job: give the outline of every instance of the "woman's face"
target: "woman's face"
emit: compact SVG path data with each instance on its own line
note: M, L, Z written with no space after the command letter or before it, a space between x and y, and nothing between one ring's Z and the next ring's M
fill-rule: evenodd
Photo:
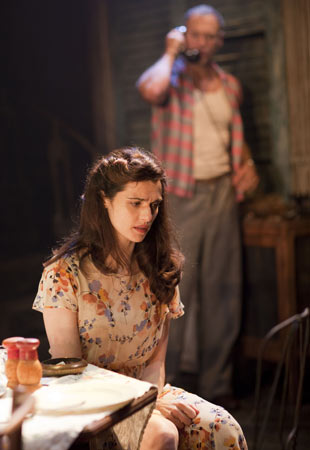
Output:
M162 186L159 180L155 182L151 181L131 182L127 183L123 191L117 193L112 200L104 197L105 208L107 208L110 220L116 232L120 244L123 249L133 249L135 243L143 241L158 213L158 209L162 199Z

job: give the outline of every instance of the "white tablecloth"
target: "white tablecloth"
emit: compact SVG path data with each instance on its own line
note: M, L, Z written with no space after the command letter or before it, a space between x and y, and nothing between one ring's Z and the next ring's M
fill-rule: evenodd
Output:
M30 418L24 421L22 431L24 450L67 450L78 436L85 426L96 420L102 419L111 413L111 410L105 410L91 413L80 413L56 415L37 412ZM136 399L146 393L152 386L150 383L144 382L109 371L89 364L82 374L65 376L58 378L50 377L41 379L42 386L46 384L54 387L55 385L74 384L80 386L94 382L98 387L98 382L125 385L129 391L133 393ZM154 403L133 415L140 415L137 421L132 417L124 420L121 424L114 427L117 434L119 432L118 441L121 442L124 431L121 425L126 421L130 421L130 427L127 426L127 432L134 434L131 439L129 435L125 438L126 441L121 448L139 449L139 443L142 437L143 430L154 406ZM133 440L136 444L134 448L130 443L127 447L127 440ZM0 399L2 401L7 401L7 399Z

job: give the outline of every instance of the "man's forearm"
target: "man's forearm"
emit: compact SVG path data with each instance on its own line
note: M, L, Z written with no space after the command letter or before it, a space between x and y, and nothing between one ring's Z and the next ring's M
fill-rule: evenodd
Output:
M172 68L175 58L173 54L168 53L164 53L164 55L153 65L145 71L137 81L137 86L140 93L145 100L151 103L158 104L163 103L168 93L170 82Z

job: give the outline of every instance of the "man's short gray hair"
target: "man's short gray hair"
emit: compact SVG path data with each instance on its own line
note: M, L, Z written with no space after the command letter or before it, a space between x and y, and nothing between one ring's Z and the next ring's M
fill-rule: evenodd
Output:
M186 23L192 15L207 15L211 14L215 16L217 19L219 23L221 29L223 29L225 25L225 21L221 13L213 7L209 5L203 4L201 4L188 9L184 16L185 22Z

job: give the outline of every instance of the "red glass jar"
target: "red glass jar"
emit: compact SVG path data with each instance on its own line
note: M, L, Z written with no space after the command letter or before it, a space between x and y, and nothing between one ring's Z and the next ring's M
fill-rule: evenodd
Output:
M17 367L17 377L19 384L20 384L26 387L28 391L32 392L40 386L40 382L42 375L42 367L40 362L38 358L37 348L39 347L40 343L39 339L33 338L26 338L22 341L17 343L17 347L19 350L19 361Z
M17 368L19 361L19 349L17 346L17 344L23 341L24 337L11 337L3 340L2 344L7 350L7 359L5 365L5 374L7 378L7 386L12 389L16 387L19 383L17 376Z

